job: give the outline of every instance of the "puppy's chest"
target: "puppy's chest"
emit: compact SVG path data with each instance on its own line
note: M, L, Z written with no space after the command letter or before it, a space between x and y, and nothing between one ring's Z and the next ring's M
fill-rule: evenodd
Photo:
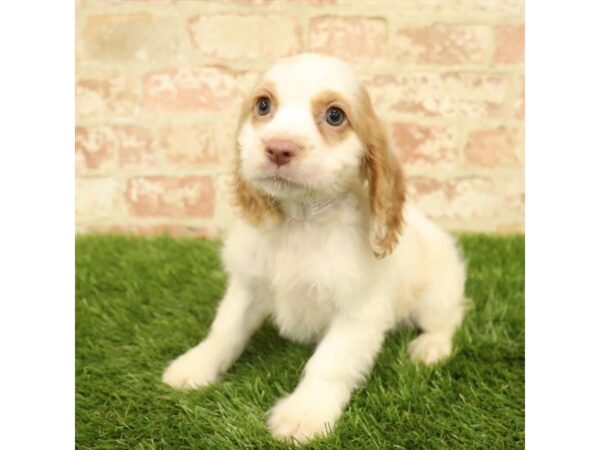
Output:
M310 291L313 296L327 298L344 289L343 285L357 283L363 264L361 253L361 238L353 228L345 226L333 227L302 225L293 224L281 231L272 235L257 243L256 255L264 261L263 266L266 270L256 276L267 279L274 290L282 292L293 290Z
M298 225L288 227L283 233L275 233L256 242L253 278L267 290L272 307L272 316L282 335L292 339L304 342L316 339L328 325L341 302L347 301L354 295L363 290L365 269L363 263L360 241L361 237L352 231L342 226L337 228L323 228Z
M275 285L271 287L271 317L281 335L298 342L306 343L318 340L332 319L336 310L334 297L328 293L320 292L314 287L307 284L300 284L290 288Z

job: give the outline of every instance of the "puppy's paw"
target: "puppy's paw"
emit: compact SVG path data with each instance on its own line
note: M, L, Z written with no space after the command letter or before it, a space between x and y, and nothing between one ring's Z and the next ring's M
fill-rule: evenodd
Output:
M206 356L202 350L198 348L193 348L183 354L169 364L162 376L162 381L174 388L181 389L192 388L190 389L200 388L216 382L219 378L219 374L215 367Z
M419 336L409 343L408 350L409 354L413 361L423 363L427 365L431 365L440 361L446 358L450 355L452 348L452 342L449 336L430 333L424 333Z
M290 395L279 400L269 413L268 424L270 430L275 439L296 443L302 443L319 436L323 436L329 434L342 412L340 404L332 398L328 398L325 391L321 397L295 392Z

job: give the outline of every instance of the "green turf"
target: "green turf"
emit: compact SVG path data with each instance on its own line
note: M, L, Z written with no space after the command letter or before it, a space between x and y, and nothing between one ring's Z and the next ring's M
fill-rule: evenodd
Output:
M177 392L160 383L160 375L167 362L194 344L207 332L226 282L218 257L219 243L196 240L176 240L164 237L151 239L108 236L77 237L76 246L76 436L77 448L120 449L189 449L288 448L272 439L265 426L265 414L277 399L294 388L312 349L281 339L270 325L262 328L221 383L200 391ZM524 237L469 236L460 239L470 266L466 292L475 303L457 336L454 354L448 362L436 368L415 367L407 357L406 346L416 331L401 330L389 336L366 385L356 391L348 408L329 437L308 444L311 449L373 449L384 448L427 449L523 448L524 440Z

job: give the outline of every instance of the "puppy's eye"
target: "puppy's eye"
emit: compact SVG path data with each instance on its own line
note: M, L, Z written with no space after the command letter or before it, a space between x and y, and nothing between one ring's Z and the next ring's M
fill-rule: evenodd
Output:
M333 126L338 126L343 123L345 119L345 115L343 111L339 108L335 107L330 107L326 112L325 116L327 123Z
M270 112L271 108L271 102L269 98L265 97L262 97L257 100L256 106L256 110L257 114L262 116L267 114Z

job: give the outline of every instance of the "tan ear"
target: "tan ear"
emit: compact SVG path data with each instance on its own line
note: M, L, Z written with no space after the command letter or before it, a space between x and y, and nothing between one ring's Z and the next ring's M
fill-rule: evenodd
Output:
M382 123L376 115L371 104L368 94L364 90L361 112L364 116L362 139L366 146L366 152L364 160L368 185L371 218L370 231L370 242L374 255L378 258L382 258L392 252L398 242L398 238L401 231L403 218L403 208L406 196L404 175L399 163L392 153L387 134Z

